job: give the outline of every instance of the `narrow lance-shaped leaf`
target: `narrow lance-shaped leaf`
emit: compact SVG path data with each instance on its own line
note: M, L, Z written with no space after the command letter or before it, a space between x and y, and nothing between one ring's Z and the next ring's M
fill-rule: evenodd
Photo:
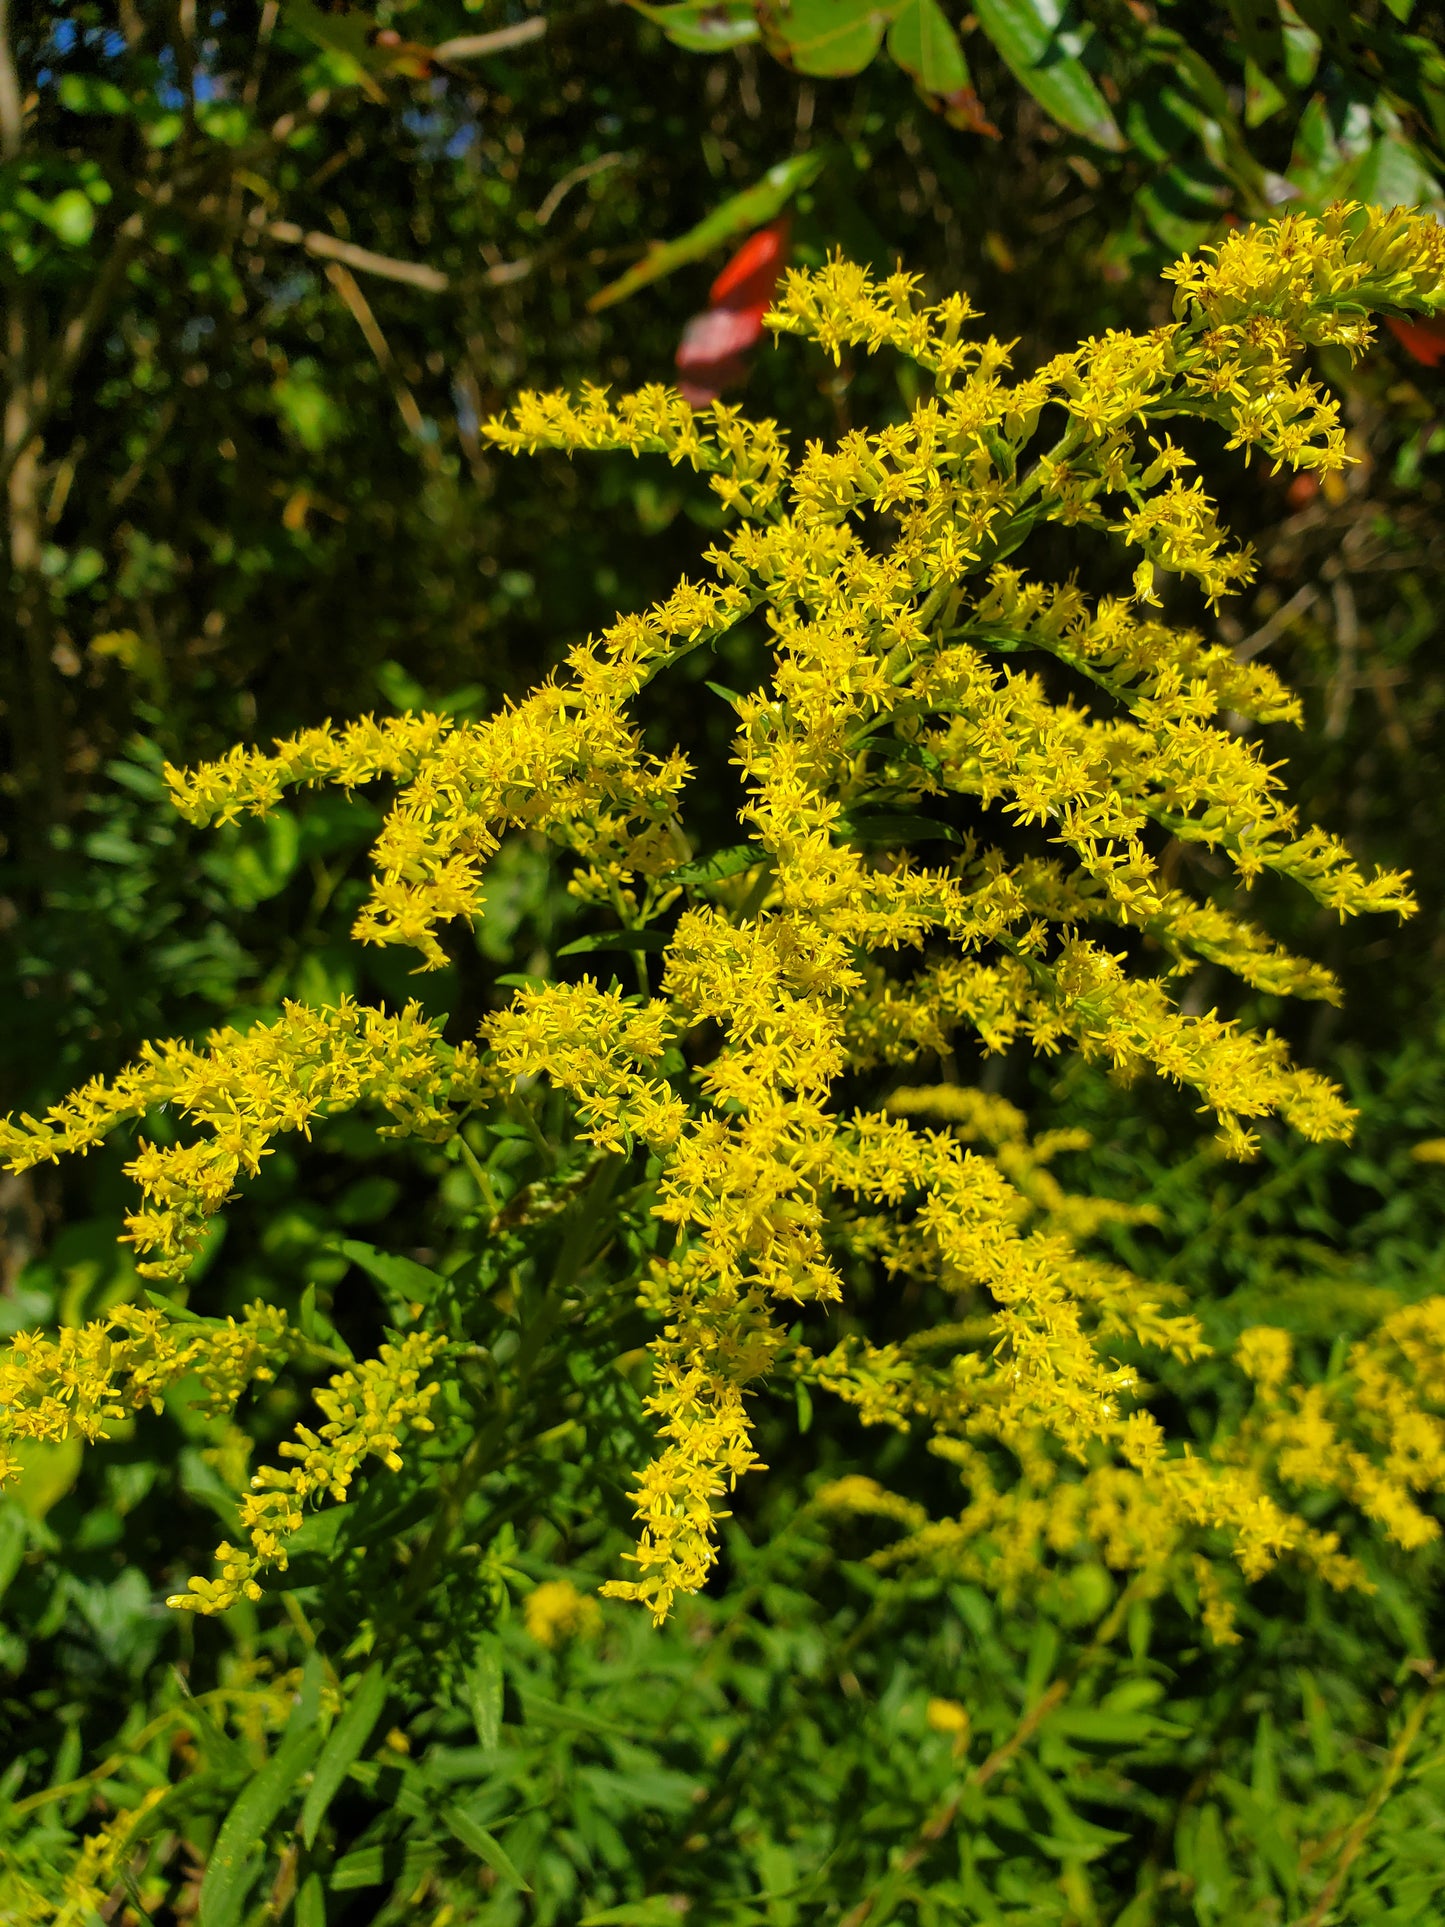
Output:
M1126 144L1103 95L1075 51L1076 36L1063 30L1064 9L1059 0L975 0L974 11L984 32L1019 81L1057 122L1104 148L1119 152Z
M302 1809L300 1827L302 1838L309 1850L315 1839L326 1811L349 1770L362 1751L381 1712L386 1693L386 1679L378 1663L367 1671L327 1740Z
M289 1726L275 1754L241 1791L221 1827L200 1890L198 1927L233 1927L240 1917L247 1893L261 1868L264 1837L314 1756L321 1739L313 1720Z
M666 948L669 940L665 932L649 929L623 929L585 935L563 946L556 953L559 958L615 950L635 950L660 951Z
M689 52L711 53L758 39L758 22L750 0L680 0L680 4L652 5L643 0L628 0L628 4L662 29L669 41Z
M639 289L710 253L735 236L759 227L776 217L797 192L815 180L828 161L827 149L792 156L769 170L758 183L723 202L691 230L671 242L653 244L641 261L592 297L587 306L594 313L625 299Z
M887 50L892 59L912 77L926 94L946 98L973 85L959 38L936 0L905 0L894 15L887 37Z
M1245 51L1275 85L1287 85L1289 78L1286 64L1283 25L1277 7L1267 0L1226 0L1233 26Z
M437 1273L402 1255L380 1251L370 1244L359 1240L345 1239L337 1246L341 1253L388 1290L413 1300L429 1301L443 1281Z
M479 1744L486 1752L495 1750L500 1740L503 1700L503 1678L500 1643L496 1635L488 1633L480 1637L473 1657L463 1676L462 1685L463 1697L472 1716Z
M494 1836L456 1804L442 1808L441 1818L457 1840L484 1861L499 1877L526 1894L532 1891L512 1860Z

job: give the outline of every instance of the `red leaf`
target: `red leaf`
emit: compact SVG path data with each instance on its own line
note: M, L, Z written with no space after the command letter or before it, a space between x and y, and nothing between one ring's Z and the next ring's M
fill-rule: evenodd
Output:
M1445 321L1433 319L1415 321L1386 316L1386 325L1401 345L1413 359L1424 366L1433 368L1445 360Z
M679 394L695 409L717 400L724 389L741 385L747 374L747 363L741 355L692 365L677 384Z
M769 304L786 259L790 229L790 220L785 216L754 233L734 254L712 284L709 297L711 306L742 309L762 308Z
M1314 472L1306 471L1296 475L1290 482L1286 490L1286 501L1292 510L1299 511L1308 507L1320 493L1320 484L1318 476Z
M690 319L685 326L674 360L678 369L685 372L737 356L756 345L763 333L761 318L765 307L761 304L747 309L724 307L713 308Z

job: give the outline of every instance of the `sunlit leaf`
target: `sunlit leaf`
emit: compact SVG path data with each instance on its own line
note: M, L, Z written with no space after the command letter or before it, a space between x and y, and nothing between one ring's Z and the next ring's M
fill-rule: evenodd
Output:
M302 1809L299 1832L308 1848L313 1845L324 1815L349 1770L362 1751L381 1712L386 1696L386 1679L380 1664L374 1664L362 1677L327 1740Z
M925 93L944 98L973 85L960 40L936 0L905 0L894 15L887 37L887 51L896 63L909 73Z
M705 256L728 241L774 219L799 191L813 182L827 163L827 150L817 149L790 157L774 166L756 184L723 202L691 230L671 242L654 244L640 262L592 297L587 306L594 313L617 303L640 289Z
M1126 143L1098 86L1078 56L1078 36L1063 30L1064 9L1058 0L975 0L974 10L982 28L1006 64L1052 118L1101 147L1119 152Z
M758 39L759 29L756 14L749 0L679 0L679 4L651 5L645 0L627 0L635 10L659 26L670 41L688 51L704 53L715 52Z
M771 45L800 73L816 76L848 76L861 72L877 54L893 8L873 0L790 0L790 4L776 4L769 0L760 8L765 35Z

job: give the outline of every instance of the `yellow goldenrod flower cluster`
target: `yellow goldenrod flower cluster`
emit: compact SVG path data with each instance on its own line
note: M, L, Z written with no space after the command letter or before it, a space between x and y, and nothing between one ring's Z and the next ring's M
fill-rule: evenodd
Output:
M184 1377L195 1376L202 1383L211 1412L231 1411L248 1384L269 1382L292 1350L295 1338L282 1311L258 1301L238 1321L172 1319L158 1309L120 1304L99 1321L77 1328L62 1328L54 1338L37 1333L18 1333L0 1353L0 1485L17 1469L7 1446L22 1441L59 1442L76 1436L91 1442L105 1435L105 1424L131 1418L142 1409L162 1410L166 1392Z
M900 1536L872 1560L881 1569L918 1561L954 1577L978 1579L1007 1596L1036 1581L1052 1560L1100 1556L1115 1570L1136 1572L1153 1591L1169 1583L1193 1586L1205 1626L1217 1643L1235 1640L1236 1601L1227 1574L1189 1543L1200 1534L1225 1536L1245 1579L1258 1578L1287 1553L1338 1590L1367 1583L1359 1563L1341 1553L1338 1534L1318 1532L1289 1506L1292 1494L1340 1493L1404 1549L1417 1549L1440 1536L1439 1521L1420 1506L1420 1496L1445 1490L1445 1298L1435 1297L1389 1315L1373 1335L1353 1344L1338 1375L1307 1385L1292 1379L1293 1342L1283 1330L1257 1326L1240 1335L1235 1360L1255 1388L1255 1405L1236 1431L1216 1444L1209 1457L1165 1455L1162 1435L1138 1412L1125 1424L1118 1462L1067 1467L1039 1436L1011 1441L1023 1476L1001 1490L983 1442L1000 1434L1005 1408L981 1409L955 1434L960 1407L937 1378L902 1370L903 1358L890 1359L898 1405L919 1412L937 1400L932 1449L957 1467L970 1496L958 1518L935 1522L865 1478L837 1480L816 1495L824 1510L889 1520Z
M138 1182L149 1207L127 1218L128 1240L152 1257L138 1268L142 1276L166 1279L184 1275L211 1219L231 1196L239 1174L255 1175L273 1137L289 1130L308 1135L313 1118L370 1102L388 1112L397 1135L443 1137L453 1128L452 1104L477 1090L477 1055L470 1048L449 1052L415 1003L396 1017L344 998L338 1007L316 1010L289 1002L276 1024L214 1032L202 1051L176 1041L145 1045L140 1060L109 1083L96 1078L39 1119L0 1121L0 1158L14 1172L73 1151L86 1152L122 1123L167 1108L205 1128L209 1135L189 1144L157 1145L143 1141L126 1169Z
M524 1622L529 1635L545 1647L553 1649L569 1638L591 1636L601 1630L602 1614L596 1600L580 1593L571 1583L564 1579L542 1582L526 1596L523 1608Z
M1445 1298L1435 1297L1388 1315L1374 1334L1351 1345L1339 1377L1305 1386L1291 1380L1292 1348L1288 1333L1265 1326L1243 1333L1236 1356L1255 1387L1256 1405L1233 1445L1240 1459L1271 1473L1281 1486L1297 1491L1338 1491L1381 1525L1398 1544L1415 1549L1441 1536L1439 1521L1420 1507L1418 1495L1438 1492L1445 1483Z
M145 1822L171 1789L163 1785L149 1789L133 1807L119 1813L86 1837L68 1869L56 1872L43 1889L17 1870L0 1867L0 1917L11 1927L87 1927L110 1912L114 1894L145 1831Z
M168 1598L171 1607L207 1613L223 1611L243 1596L255 1600L262 1595L257 1575L272 1566L285 1570L289 1561L284 1540L301 1526L307 1502L326 1496L339 1503L345 1500L364 1459L375 1456L393 1472L401 1469L400 1447L407 1432L426 1433L434 1428L427 1412L440 1386L418 1382L446 1345L445 1337L417 1332L382 1346L378 1356L331 1378L328 1388L314 1395L327 1421L316 1429L298 1425L294 1440L281 1444L280 1455L294 1462L290 1469L265 1467L251 1478L252 1492L240 1502L240 1519L250 1544L240 1549L224 1541L215 1553L221 1571L218 1579L191 1578L188 1592Z
M1176 981L1207 961L1274 995L1337 996L1330 973L1283 950L1238 909L1188 888L1194 851L1238 898L1266 873L1289 880L1339 916L1414 908L1402 875L1364 875L1340 840L1299 822L1256 731L1299 715L1279 678L1159 614L1166 577L1209 605L1252 577L1169 424L1186 417L1279 464L1327 470L1347 460L1336 405L1302 368L1310 346L1365 347L1371 309L1445 306L1445 230L1410 214L1343 207L1243 231L1174 270L1175 319L1146 333L1094 338L1021 379L959 295L929 307L903 272L879 282L845 260L787 277L768 325L829 352L894 350L914 360L932 390L891 424L801 448L723 404L697 414L670 391L525 397L486 433L501 449L624 450L704 473L732 522L705 559L711 575L571 649L555 675L487 720L368 719L169 776L178 807L196 823L266 812L289 788L386 780L396 787L355 934L445 961L439 929L480 911L487 861L509 830L543 834L567 857L575 895L616 919L624 946L664 951L660 983L633 996L590 980L523 990L485 1026L485 1053L448 1049L416 1012L287 1010L282 1022L193 1051L173 1044L0 1139L12 1169L94 1143L118 1122L166 1102L211 1133L197 1145L142 1149L133 1166L152 1206L130 1228L161 1271L180 1271L201 1225L278 1133L345 1104L379 1103L402 1130L442 1136L460 1111L545 1079L569 1096L578 1132L612 1154L647 1149L664 1235L640 1291L657 1324L650 1397L662 1449L638 1477L636 1577L607 1588L662 1615L708 1576L729 1488L757 1464L747 1394L776 1371L838 1394L868 1422L923 1429L969 1490L959 1519L926 1521L855 1479L828 1503L890 1517L905 1533L888 1557L939 1559L1007 1591L1053 1556L1089 1555L1192 1593L1217 1638L1231 1632L1226 1553L1251 1578L1288 1553L1338 1585L1359 1569L1286 1505L1297 1434L1350 1440L1312 1463L1392 1534L1418 1540L1414 1494L1438 1477L1439 1442L1419 1413L1435 1312L1391 1330L1319 1409L1256 1338L1260 1411L1226 1457L1206 1459L1163 1434L1132 1356L1142 1347L1187 1362L1205 1347L1180 1297L1089 1256L1081 1244L1120 1207L1068 1196L1047 1167L1066 1143L1029 1140L1016 1113L952 1081L953 1046L1073 1048L1127 1076L1154 1072L1192 1091L1233 1154L1252 1152L1251 1124L1273 1117L1316 1140L1348 1136L1352 1112L1326 1078L1291 1064L1281 1039L1175 1002ZM423 1429L436 1339L414 1333L321 1395L331 1423L286 1449L296 1467L260 1475L244 1512L250 1543L180 1602L211 1611L254 1589L313 1495L344 1492L365 1453L393 1461L402 1431ZM651 680L749 618L758 641L748 694L728 695L745 846L699 863L685 833L686 757L646 747L635 701ZM854 1336L815 1354L783 1322L825 1315L858 1265L939 1288L959 1306L954 1321L884 1347ZM1075 526L1132 553L1133 594L1101 598L1029 577L1015 558L1033 532ZM927 1077L888 1094L887 1079L924 1058Z

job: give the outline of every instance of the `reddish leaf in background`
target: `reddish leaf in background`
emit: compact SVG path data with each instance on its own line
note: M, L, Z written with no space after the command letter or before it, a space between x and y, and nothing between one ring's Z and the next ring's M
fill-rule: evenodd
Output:
M691 318L685 326L675 359L680 378L678 389L691 406L700 407L717 399L724 388L738 384L746 375L745 354L763 337L762 316L769 305L786 260L791 222L785 217L755 232L735 253L711 285L709 310Z
M1445 359L1445 321L1430 319L1415 321L1385 316L1386 326L1413 359L1424 366L1434 368Z
M1306 471L1296 475L1290 482L1286 490L1286 500L1291 510L1299 511L1308 507L1320 493L1320 484L1318 476L1314 472Z
M786 259L791 221L783 217L754 233L735 253L713 282L709 296L710 306L744 308L769 303Z

